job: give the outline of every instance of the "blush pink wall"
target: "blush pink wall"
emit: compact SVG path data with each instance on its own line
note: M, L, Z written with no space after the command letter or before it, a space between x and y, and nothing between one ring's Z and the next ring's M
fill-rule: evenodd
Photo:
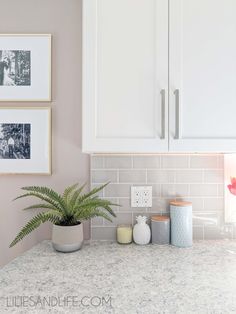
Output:
M75 182L89 182L89 157L81 152L81 62L82 0L9 0L1 1L0 20L0 33L51 33L53 37L52 54L52 94L53 100L51 104L52 108L52 165L53 172L52 176L8 175L0 176L0 267L12 259L42 240L50 238L51 232L50 224L42 226L16 246L10 249L8 247L16 234L28 219L32 217L33 212L24 212L20 209L33 202L29 200L19 200L12 203L12 199L21 193L20 187L31 185L46 185L62 191L65 186ZM50 103L5 103L1 102L0 106L31 106L50 105ZM88 223L85 229L86 238L90 235Z

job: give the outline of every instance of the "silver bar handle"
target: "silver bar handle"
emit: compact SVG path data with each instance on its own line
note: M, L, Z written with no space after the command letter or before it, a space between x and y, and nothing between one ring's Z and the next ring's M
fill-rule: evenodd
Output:
M165 108L166 110L165 105L165 89L162 89L160 93L161 95L161 139L165 139Z
M180 128L180 96L179 89L177 89L174 91L175 99L175 137L173 138L177 139L180 139L181 135Z

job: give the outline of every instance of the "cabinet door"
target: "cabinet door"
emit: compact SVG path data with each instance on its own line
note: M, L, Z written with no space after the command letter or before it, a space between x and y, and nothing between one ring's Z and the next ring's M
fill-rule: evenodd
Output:
M225 152L236 151L236 25L236 0L170 0L170 88L169 92L170 108L170 151L200 152L225 151Z
M84 0L83 5L83 152L155 152L168 150L168 26L168 0Z

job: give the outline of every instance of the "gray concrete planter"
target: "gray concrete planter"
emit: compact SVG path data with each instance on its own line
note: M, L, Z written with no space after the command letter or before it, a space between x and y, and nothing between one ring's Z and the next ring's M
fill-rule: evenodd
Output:
M83 225L81 222L80 224L73 226L65 226L53 225L52 236L52 244L54 249L61 252L71 252L79 250L82 247L83 243Z

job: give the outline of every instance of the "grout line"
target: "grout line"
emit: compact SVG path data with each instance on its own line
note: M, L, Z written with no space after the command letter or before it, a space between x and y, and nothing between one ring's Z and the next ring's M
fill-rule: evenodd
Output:
M217 199L222 199L225 197L221 196L217 197L219 196L189 196L186 198L195 199L201 199L199 200L208 199L214 199L219 200ZM115 197L111 196L107 196L104 198L111 199L128 199L126 200L130 199L130 196L116 196L118 197L114 196ZM154 199L171 200L173 198L171 197L164 197L156 196L157 195L153 196L153 200ZM177 195L176 199L180 199L184 197L183 196L179 196L179 198Z
M177 200L185 198L190 199L212 199L221 200L225 198L222 196L194 196L188 195L178 196L160 196L157 195L153 196L153 199L171 200L175 197ZM112 199L130 199L130 196L101 196L101 198Z
M93 227L98 228L115 228L118 226L116 225L110 224L112 225L93 225L90 227L95 228ZM202 227L203 231L203 240L205 237L205 228L210 227L208 226L213 226L211 225L206 224L204 225L200 225L196 224L198 225L193 224L193 227ZM142 214L142 213L145 214L145 212L139 212L141 213L136 212L137 213L132 213L132 225L133 223L134 219L133 215L136 214L134 215ZM169 213L167 212L163 212L163 214ZM147 214L149 214L152 212L147 212ZM135 221L134 224L136 223ZM153 213L155 213L154 211ZM161 213L160 211L159 213ZM118 222L117 224L119 224ZM232 233L233 235L233 232Z
M219 155L224 155L224 154L216 152L203 152L199 153L183 152L163 152L157 153L152 152L154 153L92 153L91 155L96 157L130 157L135 156L148 157L152 156L156 157L161 156L185 156L204 157L208 157L206 156L212 157L216 157Z
M144 185L191 185L223 185L224 182L222 180L222 184L221 182L202 182L198 181L194 182L182 182L184 183L176 182L149 182L151 181L147 182L122 182L118 181L120 182L112 182L109 184L116 185L135 185L139 186ZM92 185L101 185L105 183L106 182L91 182Z
M148 212L146 213L155 212L169 212L169 208L160 207L162 208L151 207L153 208L134 208L134 210L123 210L115 213L122 214L128 214L137 213ZM218 214L216 215L222 214L222 210L193 210L193 212L195 215L199 214L203 215L207 214L205 215L214 214Z
M199 168L191 167L193 168L183 167L164 167L166 168L158 167L151 168L147 167L139 167L135 168L129 167L119 167L121 168L113 167L109 167L105 168L94 168L90 170L96 171L100 171L115 170L125 170L123 171L135 170L139 171L140 170L161 171L178 171L176 170L183 171L202 171L207 170L205 171L214 170L216 171L223 170L223 168L211 167L213 168L205 168L203 167Z

